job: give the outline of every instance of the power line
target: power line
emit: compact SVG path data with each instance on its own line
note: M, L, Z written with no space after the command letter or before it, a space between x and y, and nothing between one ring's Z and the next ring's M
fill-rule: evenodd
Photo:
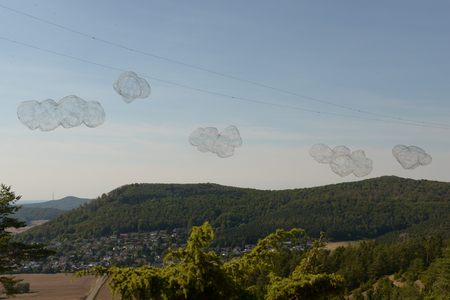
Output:
M151 57L177 64L192 68L213 74L243 82L257 86L292 95L341 108L361 113L407 122L411 122L426 125L424 124L439 126L450 127L450 125L421 121L382 114L362 110L338 104L312 97L311 97L293 92L248 80L204 68L181 62L142 51L130 48L116 43L101 39L67 27L54 23L32 15L1 5L0 7L34 19L82 36L116 47Z
M193 87L145 75L139 74L139 76L161 82L180 87L196 91L232 99L278 107L291 109L308 112L342 117L359 119L376 121L423 127L436 128L450 130L450 128L444 127L448 125L430 125L414 123L409 123L401 121L397 121L387 120L372 118L363 117L341 114L318 111L280 104L251 99L240 97L233 96ZM0 36L0 39L31 48L56 55L60 56L74 60L98 66L121 72L125 72L126 70L121 69L94 62L68 55L31 45L6 38Z

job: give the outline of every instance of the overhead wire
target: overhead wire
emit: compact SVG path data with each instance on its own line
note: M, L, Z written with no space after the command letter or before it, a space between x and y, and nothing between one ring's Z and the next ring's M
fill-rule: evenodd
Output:
M200 67L178 61L131 48L90 35L40 18L20 11L0 4L0 7L51 25L65 30L106 44L119 48L162 60L192 68L213 74L243 82L257 86L292 95L318 102L353 111L360 113L372 115L406 122L410 122L427 125L432 125L450 128L450 125L422 121L382 114L358 109L338 104L331 102L308 96L286 90L255 82L250 80L244 79L230 75Z
M450 130L450 128L436 125L431 125L415 123L409 123L401 121L397 121L373 118L364 117L340 114L307 109L281 104L245 98L211 91L177 83L170 81L142 74L138 74L139 76L161 82L191 90L227 98L256 103L272 106L285 108L308 112L342 117L376 121L423 127L436 128ZM13 43L59 56L101 67L121 72L125 72L126 70L87 60L64 54L50 50L28 44L0 36L0 39Z

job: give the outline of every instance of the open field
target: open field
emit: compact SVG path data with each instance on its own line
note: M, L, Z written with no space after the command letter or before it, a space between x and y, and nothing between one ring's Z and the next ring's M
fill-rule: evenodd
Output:
M59 274L21 274L15 275L17 278L24 279L24 282L30 283L30 293L19 294L13 299L24 300L22 299L51 300L85 300L96 283L98 279L93 276L86 276L74 279L74 280L71 286L70 283L73 277L73 274L68 274L66 275L61 273ZM0 299L7 299L7 297L3 295Z
M50 220L35 220L30 222L33 225L20 228L17 229L12 227L8 228L5 229L5 230L14 234L22 233L23 232L31 228L42 224Z
M50 221L48 220L34 220L30 222L31 224L36 225L40 225L44 223Z
M328 242L325 247L325 249L333 251L339 247L344 246L342 247L346 247L350 246L355 247L359 245L360 241L345 241L343 242Z

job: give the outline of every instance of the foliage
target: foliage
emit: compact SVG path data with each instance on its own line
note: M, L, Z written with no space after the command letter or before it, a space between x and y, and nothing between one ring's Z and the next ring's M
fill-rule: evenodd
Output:
M19 228L24 227L25 223L9 216L21 208L13 204L20 199L20 195L16 197L10 186L6 186L2 184L0 186L0 273L2 274L12 271L17 268L20 268L23 264L24 260L38 260L55 253L54 251L42 249L46 244L37 244L29 245L12 241L10 240L14 237L5 229L10 227ZM3 286L8 296L18 293L18 289L16 284L22 280L17 280L12 276L0 276L0 282Z
M317 241L315 241L311 250L306 253L306 256L301 263L288 278L282 278L273 274L270 274L271 285L270 283L267 288L268 291L266 299L271 300L313 299L320 299L326 296L334 295L338 292L341 292L345 286L345 281L340 275L323 273L317 275L318 269L315 265L320 247L324 247L323 234L321 234L321 238Z
M339 291L337 297L342 297L350 294L349 290L353 290L353 299L383 300L388 299L450 299L450 241L444 242L441 237L437 235L429 238L421 238L405 240L390 244L383 244L373 240L361 241L358 247L339 247L334 252L317 248L317 258L311 262L315 271L324 274L336 274L345 279L346 287L343 293ZM264 283L268 294L272 293L279 297L278 299L284 299L284 292L292 289L292 284L302 285L302 280L297 280L288 284L280 284L279 288L273 291L269 284L258 278L257 283ZM284 266L291 265L291 261L297 261L297 257L302 257L302 262L313 252L309 250L308 254L300 253L296 254L288 253L289 259L283 261ZM403 282L405 286L401 288L393 284L387 275L396 274L395 280ZM297 270L287 276L280 275L279 281L282 282L295 274ZM415 282L418 278L425 286L422 290ZM316 296L321 291L313 291ZM276 266L279 272L282 267Z
M278 229L304 228L308 235L318 237L321 231L326 231L328 239L341 240L349 240L380 237L387 233L427 223L427 226L436 226L431 233L424 229L419 231L425 235L433 235L439 232L445 238L450 237L450 227L439 227L442 223L433 223L432 220L450 215L450 184L445 182L405 179L392 176L311 188L275 191L238 188L209 184L133 184L120 187L75 210L69 211L40 226L31 229L17 236L18 241L40 241L53 238L59 235L80 238L98 237L118 233L160 230L170 228L198 226L207 221L217 230L213 244L227 247L252 243ZM394 241L398 235L394 235L390 241Z
M324 250L319 250L316 266L322 272L328 273L337 270L334 274L340 275L346 280L347 286L346 291L338 297L349 294L348 290L353 289L352 299L382 300L387 299L410 299L415 300L430 299L450 299L450 242L444 243L438 235L427 239L423 238L399 242L391 244L381 244L375 241L362 241L357 248L349 247L339 247L332 254ZM387 275L394 273L394 280L403 282L404 287L399 287L391 281ZM417 277L425 287L421 288L416 283ZM407 269L404 273L402 267ZM386 263L380 265L382 261ZM376 257L381 257L381 260ZM290 287L283 287L285 289Z
M28 293L30 290L30 284L27 282L20 282L22 283L18 283L17 286L16 286L19 293Z
M383 243L389 243L411 239L435 235L439 233L444 239L450 239L450 214L447 213L443 215L431 218L427 220L414 225L406 229L391 232L386 234L376 239Z
M194 227L186 247L170 252L163 261L168 265L162 269L144 266L139 269L113 267L109 269L97 267L92 270L76 272L75 277L91 274L98 276L111 276L113 280L108 284L112 291L112 295L120 294L123 299L148 299L150 294L155 299L186 300L184 299L202 300L257 299L255 292L255 286L248 284L251 274L256 270L264 270L268 272L270 293L266 294L265 299L319 299L323 296L331 295L342 289L345 283L341 276L333 274L315 273L314 263L319 247L324 246L320 242L316 243L290 278L282 279L274 274L274 258L280 255L279 244L289 238L293 238L300 234L305 234L304 230L296 229L289 231L280 230L259 241L250 253L228 262L222 262L214 251L205 252L214 236L214 231L207 221L201 227Z
M444 257L438 259L433 263L430 266L425 273L422 278L426 288L426 290L429 294L429 299L446 299L450 298L450 248L447 248L444 253Z
M400 275L416 280L419 274L434 261L442 256L443 239L439 236L435 236L427 239L423 238L410 240L391 244L383 244L373 240L361 241L358 247L339 247L332 253L323 251L317 260L317 264L323 272L338 274L345 278L347 285L350 290L354 289L371 280L380 278L386 275L397 274L398 281ZM408 271L403 273L403 269Z

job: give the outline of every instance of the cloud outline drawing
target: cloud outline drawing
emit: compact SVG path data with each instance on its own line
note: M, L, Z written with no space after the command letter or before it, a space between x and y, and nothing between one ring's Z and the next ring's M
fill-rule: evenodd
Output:
M420 166L424 166L430 164L432 161L432 157L428 154L422 149L418 147L414 146L397 145L393 147L392 152L396 159L405 170L412 170Z
M242 146L242 139L240 135L239 131L236 126L231 125L226 128L219 134L218 130L214 127L198 128L192 132L189 138L190 144L196 147L200 151L204 153L209 152L215 153L221 158L226 158L234 155L234 149Z
M151 90L150 86L146 80L138 76L132 71L128 71L121 74L118 79L113 85L113 87L126 103L130 103L134 100L138 98L146 98L150 96Z
M53 99L48 99L41 102L34 100L25 101L20 104L17 111L18 119L31 130L39 129L42 131L52 131L61 125L62 126L67 129L79 126L84 123L88 127L93 128L99 126L104 123L106 116L104 111L100 103L96 101L86 101L74 95L70 95L63 98L57 103Z
M351 153L349 148L343 145L337 146L332 149L324 144L317 144L310 148L309 153L317 162L330 165L331 170L338 175L342 177L350 175L352 172L357 177L363 177L369 175L373 168L373 161L365 156L364 150L358 150Z

